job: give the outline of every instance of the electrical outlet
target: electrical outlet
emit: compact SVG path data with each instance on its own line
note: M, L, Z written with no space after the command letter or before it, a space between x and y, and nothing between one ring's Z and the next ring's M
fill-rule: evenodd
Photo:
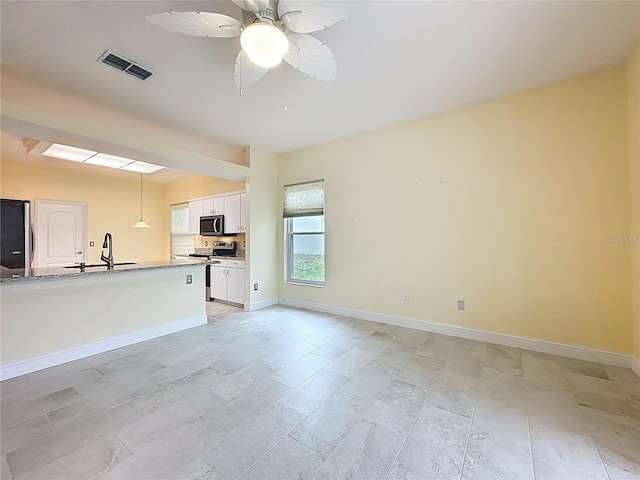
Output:
M208 241L205 241L205 247L208 247Z
M191 274L187 274L186 277L186 284L192 284L192 276Z
M254 291L257 291L258 289L258 283L255 283L253 287Z
M464 300L458 300L457 305L458 310L465 310L465 304Z
M407 294L405 294L403 298L405 304L408 304L409 302L409 295Z

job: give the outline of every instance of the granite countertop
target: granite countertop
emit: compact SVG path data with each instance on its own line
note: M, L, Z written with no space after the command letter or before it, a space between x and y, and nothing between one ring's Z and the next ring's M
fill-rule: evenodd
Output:
M88 267L83 271L77 268L52 267L31 269L29 275L25 275L25 270L13 270L2 268L0 282L19 282L58 278L77 277L92 275L114 274L135 271L143 271L155 269L171 268L198 265L205 265L211 262L205 258L191 258L189 259L175 259L156 261L135 263L127 265L117 265L111 270L107 269L106 264L95 267Z

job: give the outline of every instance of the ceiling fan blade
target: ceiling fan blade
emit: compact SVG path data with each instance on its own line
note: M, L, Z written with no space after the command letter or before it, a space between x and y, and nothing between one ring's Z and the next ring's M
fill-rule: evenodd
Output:
M147 15L146 20L155 25L177 33L200 37L234 37L239 35L243 25L237 20L229 16L217 13L205 12L165 12L163 13Z
M238 6L242 9L253 13L257 13L262 12L266 10L269 4L269 0L232 0L234 4Z
M259 80L269 71L269 68L256 65L250 60L245 51L241 49L236 59L234 75L235 83L238 88L243 88L257 82Z
M289 33L287 37L289 41L289 51L284 55L284 60L292 66L302 72L312 77L325 82L332 82L335 78L337 71L337 63L331 50L325 45L315 38L307 34Z
M280 19L289 30L299 33L310 33L332 25L347 18L346 14L327 1L291 0L280 0L278 6L278 14Z

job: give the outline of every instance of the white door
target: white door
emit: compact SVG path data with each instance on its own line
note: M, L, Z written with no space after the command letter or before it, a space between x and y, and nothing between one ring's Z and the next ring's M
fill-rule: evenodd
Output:
M246 228L248 227L248 220L249 222L248 213L248 207L246 193L242 193L240 196L241 211L240 226L240 232L246 232Z
M222 266L210 266L210 294L211 298L223 300L227 300L227 278L226 273L227 269Z
M228 300L232 302L240 303L244 303L245 298L245 294L244 290L245 286L245 269L227 268L228 292Z
M85 248L87 235L87 203L35 200L36 211L35 241L35 267L41 267L71 265L77 262L85 262L86 256Z
M202 211L203 216L213 215L215 213L214 208L214 202L213 198L207 198L203 200L203 207Z
M241 218L241 203L240 194L224 196L224 229L225 233L236 234L240 232Z
M213 200L213 214L219 215L223 215L224 213L224 197L214 197Z
M200 217L203 216L203 200L193 200L189 202L189 234L200 234Z

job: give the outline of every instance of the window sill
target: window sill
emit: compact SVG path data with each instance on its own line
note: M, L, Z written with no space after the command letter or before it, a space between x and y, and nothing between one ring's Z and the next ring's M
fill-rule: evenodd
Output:
M284 281L284 283L292 285L305 286L310 287L321 288L325 288L325 284L316 284L303 282L293 281Z

